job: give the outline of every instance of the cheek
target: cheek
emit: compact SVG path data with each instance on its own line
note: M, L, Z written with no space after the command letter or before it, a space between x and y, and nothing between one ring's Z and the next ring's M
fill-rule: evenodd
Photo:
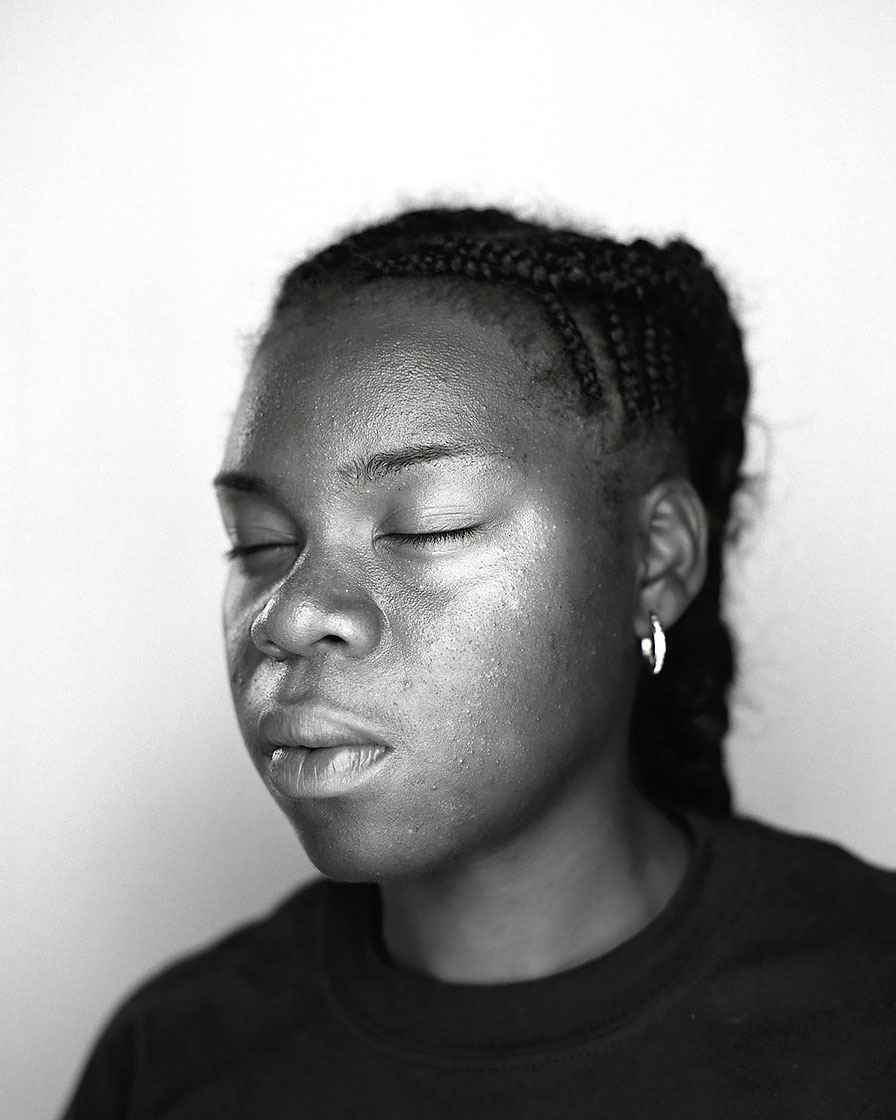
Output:
M372 878L435 867L447 860L485 851L526 830L548 804L564 797L591 769L618 713L621 683L605 671L616 659L608 655L611 633L586 634L581 615L555 582L536 597L517 595L518 586L490 586L475 590L434 618L418 611L400 676L389 691L390 718L403 729L403 739L390 786L368 807L357 806L340 832L334 818L318 836L322 821L306 819L302 834L313 860L346 857L336 877L362 857Z
M577 748L585 737L602 735L604 725L618 716L623 618L618 596L609 596L601 584L586 581L581 565L556 563L545 576L534 564L452 598L447 605L422 605L408 622L406 670L397 701L417 724L425 724L425 738L470 765L487 762L503 780L525 758L534 757L540 766L548 748L554 757Z

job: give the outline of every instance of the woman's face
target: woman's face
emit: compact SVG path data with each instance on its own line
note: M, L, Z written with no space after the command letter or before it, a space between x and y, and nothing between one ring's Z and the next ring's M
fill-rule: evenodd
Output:
M637 658L633 621L637 587L632 502L608 497L620 456L606 449L600 423L585 421L532 381L531 369L500 325L480 321L431 290L395 281L329 297L280 326L258 352L236 412L218 488L227 533L241 554L232 559L224 606L224 626L233 696L243 735L264 783L295 826L313 863L335 878L373 880L422 874L511 845L546 815L581 797L583 783L600 784L624 755Z

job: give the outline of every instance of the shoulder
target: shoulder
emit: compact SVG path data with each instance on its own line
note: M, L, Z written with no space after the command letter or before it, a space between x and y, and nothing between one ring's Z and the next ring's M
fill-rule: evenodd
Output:
M176 1000L202 989L219 991L231 981L253 988L282 985L285 960L300 974L303 962L310 962L316 951L320 926L330 885L324 880L314 880L283 900L267 915L242 925L209 944L178 959L144 981L123 1003L120 1012L138 1014L168 1000Z
M199 1079L213 1079L240 1055L251 1054L272 1031L292 1025L296 1016L312 1019L322 998L318 976L320 929L331 884L319 879L295 893L264 918L242 926L216 942L173 963L140 985L112 1014L88 1060L64 1118L68 1120L130 1116L132 1101L161 1103L166 1094L184 1092Z
M184 956L147 978L119 1004L108 1021L99 1046L120 1044L143 1045L150 1036L157 1042L216 1024L232 1024L218 1028L234 1034L248 1028L259 1017L279 1007L283 1014L311 1001L311 993L316 984L321 924L331 883L317 879L284 900L267 915L237 928L210 944Z
M868 900L871 895L882 905L896 905L896 871L873 865L836 843L820 837L787 831L747 817L736 817L717 826L718 839L724 843L729 835L737 837L750 845L763 878L776 882L784 879L792 889L829 901L854 897Z
M896 874L862 860L836 843L810 836L792 834L747 818L715 823L696 820L693 825L708 857L706 883L725 884L737 901L726 912L703 911L713 930L697 982L689 989L689 1020L704 1025L715 1054L713 1061L726 1080L752 1095L760 1090L780 1102L801 1100L803 1116L882 1115L881 1104L894 1089L892 1053L896 1038L893 1009L896 1004Z
M739 848L750 886L741 920L763 942L766 951L829 951L840 955L845 964L863 959L869 964L879 960L896 977L896 872L866 862L836 843L820 838L787 832L748 818L738 818L716 825L704 825L710 845L723 864L729 851Z

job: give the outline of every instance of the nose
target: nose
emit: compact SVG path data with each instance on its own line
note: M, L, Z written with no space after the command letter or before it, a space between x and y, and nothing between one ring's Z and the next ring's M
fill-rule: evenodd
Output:
M385 626L384 616L370 595L341 574L321 561L313 564L306 552L276 588L252 623L250 632L253 643L261 652L278 661L299 657L314 657L330 650L352 658L369 657L379 645Z

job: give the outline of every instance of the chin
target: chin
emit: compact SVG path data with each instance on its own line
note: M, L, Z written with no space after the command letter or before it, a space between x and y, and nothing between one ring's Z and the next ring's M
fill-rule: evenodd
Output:
M290 814L293 826L308 858L321 873L331 879L343 882L382 882L423 877L436 872L452 861L452 855L437 845L437 850L414 830L402 829L394 836L387 824L382 823L372 828L362 829L354 822L336 819L310 821L306 818L300 821Z

